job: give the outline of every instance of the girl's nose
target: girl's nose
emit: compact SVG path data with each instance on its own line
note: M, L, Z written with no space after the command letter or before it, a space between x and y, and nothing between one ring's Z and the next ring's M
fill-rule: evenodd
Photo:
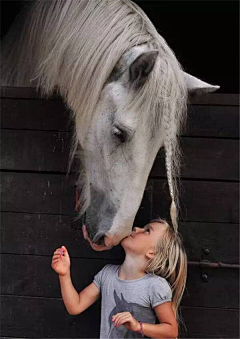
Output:
M134 227L133 230L133 232L138 233L140 231L142 231L142 228L136 227Z

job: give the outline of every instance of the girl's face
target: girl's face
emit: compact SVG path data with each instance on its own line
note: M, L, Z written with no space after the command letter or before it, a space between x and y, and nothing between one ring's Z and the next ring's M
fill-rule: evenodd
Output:
M151 250L155 251L155 249L159 240L163 235L166 229L166 228L165 224L160 223L156 222L152 222L144 226L143 228L135 227L134 228L131 235L125 238L121 241L121 244L125 251L129 252L133 252L136 254L145 254L149 251Z

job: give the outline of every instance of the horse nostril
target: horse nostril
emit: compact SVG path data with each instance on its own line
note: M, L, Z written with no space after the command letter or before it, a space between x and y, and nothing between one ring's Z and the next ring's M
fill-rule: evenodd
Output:
M104 239L105 241L105 236L104 235L102 236L95 242L96 244L101 246L105 246L105 242Z

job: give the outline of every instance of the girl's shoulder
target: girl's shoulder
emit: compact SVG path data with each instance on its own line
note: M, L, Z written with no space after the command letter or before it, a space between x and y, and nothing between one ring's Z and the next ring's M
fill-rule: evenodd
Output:
M102 268L101 272L102 270L102 273L106 274L110 274L116 272L120 265L108 264L107 264Z
M121 265L111 264L107 264L104 266L105 270L114 270L112 271L119 269L117 268Z
M166 279L160 276L154 275L152 281L149 285L149 289L148 290L150 302L152 307L154 308L159 305L166 302L172 301L172 290L169 283L168 283Z
M165 278L158 275L148 273L149 277L151 281L150 283L153 284L160 284L164 286L169 287L171 290L171 287L169 283Z
M108 264L104 266L103 267L94 277L96 280L101 281L105 281L106 279L111 277L112 274L113 276L116 271L116 269L117 265Z

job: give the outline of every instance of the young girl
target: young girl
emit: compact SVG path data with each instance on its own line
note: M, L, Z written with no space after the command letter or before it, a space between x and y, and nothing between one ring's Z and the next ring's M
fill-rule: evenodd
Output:
M126 253L124 262L120 265L105 265L94 277L93 282L78 294L71 282L70 271L70 259L66 247L58 248L54 253L51 266L59 275L62 297L68 313L72 315L80 314L94 303L102 295L102 305L100 338L138 338L142 336L153 338L176 338L178 334L178 324L180 320L178 309L186 285L187 271L187 258L180 234L173 229L165 220L158 218L153 220L143 228L135 227L131 235L125 238L120 242ZM83 228L84 237L89 240L85 228Z

